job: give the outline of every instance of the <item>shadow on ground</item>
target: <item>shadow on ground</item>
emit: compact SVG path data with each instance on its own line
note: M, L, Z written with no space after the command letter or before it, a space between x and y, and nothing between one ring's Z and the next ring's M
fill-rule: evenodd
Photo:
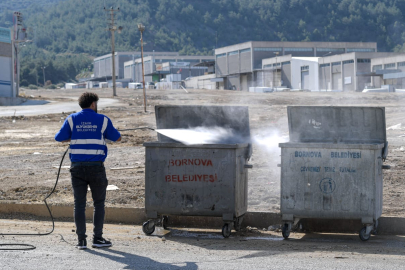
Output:
M178 264L186 264L183 266L173 264L169 264L158 262L149 258L137 255L115 250L111 249L102 249L102 251L87 249L86 252L112 260L122 264L127 264L123 269L182 269L186 269L190 270L199 269L195 262L183 262Z

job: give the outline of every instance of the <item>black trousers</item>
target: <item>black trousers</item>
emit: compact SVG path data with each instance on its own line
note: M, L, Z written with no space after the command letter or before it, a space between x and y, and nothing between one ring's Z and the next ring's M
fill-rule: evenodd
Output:
M85 166L81 165L77 166L72 166L70 170L71 174L71 179L74 196L74 218L76 227L76 231L79 240L87 238L86 231L86 222L85 213L87 192L90 185L91 194L92 194L94 208L93 219L93 235L96 239L102 237L105 212L106 189L108 185L108 181L106 175L105 168L103 165L99 166Z

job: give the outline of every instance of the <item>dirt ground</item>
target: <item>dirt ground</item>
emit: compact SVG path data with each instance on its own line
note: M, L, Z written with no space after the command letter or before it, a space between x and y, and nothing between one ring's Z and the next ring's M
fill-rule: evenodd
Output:
M148 112L143 111L143 99L142 90L117 89L119 103L98 111L111 118L117 129L129 129L144 126L155 128L154 105L244 105L249 106L251 136L270 139L271 153L262 145L254 143L251 163L254 167L249 173L249 211L260 211L279 212L280 190L280 170L277 166L280 162L278 142L288 139L287 105L382 106L386 108L386 122L387 128L404 122L404 128L387 129L387 138L389 142L389 154L386 162L392 169L384 171L384 193L383 216L404 216L405 191L402 174L405 169L405 94L395 93L340 93L298 92L268 93L264 94L229 91L207 90L169 90L147 90ZM64 120L71 112L36 116L0 117L0 200L21 203L41 203L45 195L53 188L61 158L68 145L55 142L54 137ZM143 142L157 140L156 132L149 130L136 131L122 131L122 142L110 144L108 157L105 163L109 184L115 185L120 189L107 192L107 206L144 207L144 185L145 163ZM50 204L71 205L73 201L69 170L66 168L71 164L66 156L55 194L47 200ZM32 99L60 101L68 101L79 96L83 90L23 90L21 93ZM112 89L93 89L102 98L112 98ZM276 131L278 136L271 137Z

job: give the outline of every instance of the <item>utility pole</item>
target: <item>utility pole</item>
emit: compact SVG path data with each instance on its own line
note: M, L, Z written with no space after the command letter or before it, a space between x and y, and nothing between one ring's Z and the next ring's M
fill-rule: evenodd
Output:
M142 70L142 74L143 86L144 104L144 112L146 112L146 95L145 84L144 69L143 52L143 33L145 29L145 26L141 23L139 24L138 25L138 30L140 31L141 35L141 52Z
M105 11L110 13L110 16L107 30L111 32L111 38L112 58L112 72L113 92L113 96L117 96L116 93L116 82L115 63L115 35L114 37L115 31L119 30L118 31L120 34L123 28L122 26L117 27L115 24L114 17L114 12L117 12L121 10L119 8L115 9L112 7L109 9L104 8Z
M26 37L26 30L23 26L23 18L22 13L18 12L14 12L13 15L13 28L14 30L12 43L13 47L14 60L13 67L13 89L15 89L15 93L17 97L19 94L20 66L18 54L19 43L27 42Z
M47 67L44 66L40 68L44 69L43 70L43 76L44 84L43 85L45 89L45 81L46 83L45 76L45 68Z

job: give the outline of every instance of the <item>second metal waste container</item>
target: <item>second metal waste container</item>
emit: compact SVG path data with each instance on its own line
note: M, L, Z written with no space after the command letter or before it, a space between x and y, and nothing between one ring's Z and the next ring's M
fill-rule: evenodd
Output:
M330 219L360 219L364 226L360 231L359 235L362 240L368 240L372 231L376 228L378 219L382 213L383 189L383 169L389 167L382 165L387 155L388 145L386 138L385 107L335 107L297 106L287 108L290 139L289 143L280 143L281 151L281 210L283 225L282 230L284 238L288 238L292 225L297 223L301 218Z
M246 163L251 155L250 134L248 108L241 106L155 106L157 129L192 129L198 127L203 127L208 130L220 127L229 130L236 136L232 138L224 137L214 144L186 145L158 133L158 141L144 143L146 151L145 156L145 210L149 220L143 224L143 232L149 235L155 231L155 225L161 223L165 227L169 215L222 217L224 224L222 231L223 237L229 237L233 226L237 231L241 224L243 216L247 210L247 184L248 176L247 169L252 167Z

